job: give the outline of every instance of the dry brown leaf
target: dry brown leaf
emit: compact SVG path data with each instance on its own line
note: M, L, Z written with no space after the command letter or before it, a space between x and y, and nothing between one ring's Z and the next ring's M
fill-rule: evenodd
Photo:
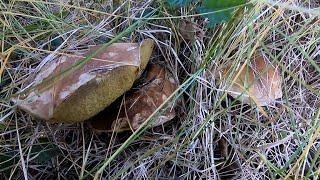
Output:
M184 19L180 21L182 22L181 23L179 29L181 36L186 40L190 41L194 41L196 38L203 39L204 35L203 29L199 27L200 26L196 23L191 21L191 20Z
M281 89L282 78L278 67L275 67L264 59L262 55L255 55L252 61L250 66L246 65L242 70L242 71L234 73L236 75L232 79L232 85L228 91L230 95L236 98L240 95L239 100L245 103L249 104L253 102L259 106L266 106L276 101L276 99L282 98L282 87ZM229 66L223 73L224 79L226 78L231 70Z
M152 52L154 44L152 40L148 39L140 43L114 43L96 56L90 61L74 71L70 75L66 76L49 88L45 90L37 89L28 94L23 98L16 100L20 108L28 112L38 118L53 122L79 122L90 118L102 110L109 105L124 93L131 88L134 82L146 66L148 62ZM33 81L35 85L39 84L48 78L53 77L59 74L64 70L69 68L75 63L81 61L84 57L68 57L64 56L55 61L46 65L36 76ZM81 55L85 57L96 51L101 46L94 46Z
M177 86L177 85L173 77L164 68L159 65L152 65L150 69L147 72L146 78L142 86L137 88L138 90L126 94L124 98L123 105L121 105L121 100L115 104L111 105L97 116L93 118L90 123L94 130L98 132L118 131L129 130L131 129L134 130L138 129L142 123L146 121L149 116L173 93ZM162 124L174 118L175 117L175 113L174 109L169 109L158 117L152 125L154 127Z

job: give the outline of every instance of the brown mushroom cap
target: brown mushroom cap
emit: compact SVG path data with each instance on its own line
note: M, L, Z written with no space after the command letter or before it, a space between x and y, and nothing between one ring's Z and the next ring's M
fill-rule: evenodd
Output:
M233 83L228 90L229 94L235 98L239 97L239 100L245 103L249 104L253 102L260 106L265 106L273 102L282 97L282 90L281 88L282 78L278 67L274 67L271 63L267 62L261 55L255 55L252 61L250 66L246 65L240 72L236 72L231 81L234 82ZM229 71L230 71L230 66L223 74L224 78L226 78ZM238 73L239 77L235 77Z
M121 98L117 103L113 104L100 113L95 118L94 117L90 123L94 130L99 132L118 131L131 130L129 129L135 130L139 128L142 123L146 121L149 117L162 103L166 101L169 96L173 93L177 86L176 82L170 74L164 68L159 65L151 65L151 68L147 72L146 78L144 80L142 86L137 88L138 90L132 92L128 92L124 97L122 102ZM172 108L167 110L155 120L151 127L154 127L160 125L174 118L175 116L175 110Z
M45 90L37 89L29 94L24 98L17 100L19 107L36 117L51 122L66 122L70 123L83 121L95 115L109 105L124 93L132 87L133 83L149 61L153 48L153 41L149 39L144 41L140 44L136 43L117 43L113 44L100 53L85 64L60 80ZM83 59L83 57L88 56L97 50L101 46L93 46L85 54L75 57L68 57L64 56L53 62L45 66L37 75L34 80L35 85L39 84L46 79L57 75Z

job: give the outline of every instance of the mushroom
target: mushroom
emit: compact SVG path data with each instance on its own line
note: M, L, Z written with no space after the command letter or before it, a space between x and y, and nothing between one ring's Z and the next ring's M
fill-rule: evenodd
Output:
M127 92L124 97L118 100L115 104L111 105L91 120L90 123L92 127L95 131L100 132L116 131L118 132L131 129L134 130L138 129L142 123L146 121L162 103L164 103L177 87L177 83L169 72L163 67L159 65L153 64L149 69L147 68L146 76L140 84L143 84L137 88L136 88L131 91ZM160 116L156 116L155 120L151 126L152 127L158 126L174 118L176 114L174 108L172 108L173 104L171 104L169 108L164 111Z
M37 118L50 122L62 122L71 123L84 121L97 114L131 88L134 82L140 75L145 68L153 51L154 43L150 38L140 43L115 43L107 47L101 51L89 61L82 65L77 69L73 68L74 64L81 63L84 57L89 56L102 46L94 46L89 48L86 52L79 55L67 56L63 56L56 60L46 64L35 77L32 82L34 88L31 92L17 98L15 100L19 107ZM68 69L75 69L72 73L66 75L62 74L62 78L55 82L49 82L52 84L46 84L49 80L57 76Z
M235 98L239 98L239 100L245 102L243 103L249 104L253 102L259 106L266 106L274 102L278 99L282 97L282 90L281 88L282 78L278 67L273 65L264 59L264 57L260 55L255 55L252 61L250 66L246 64L240 71L234 73L234 76L232 76L231 85L228 91L231 96ZM223 71L223 79L227 78L231 70L230 66Z

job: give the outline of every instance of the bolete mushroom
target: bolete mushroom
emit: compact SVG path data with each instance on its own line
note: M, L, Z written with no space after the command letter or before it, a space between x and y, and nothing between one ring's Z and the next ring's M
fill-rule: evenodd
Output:
M262 55L255 54L252 60L250 65L246 64L243 67L240 71L236 71L232 77L230 82L231 84L230 89L229 87L228 92L232 97L237 98L247 104L253 103L259 106L266 106L274 102L278 99L282 97L282 90L281 88L282 78L278 67L273 65L266 60ZM230 66L223 71L223 79L226 79L231 71Z
M91 47L83 54L69 57L64 55L55 61L45 65L33 80L33 86L38 87L24 96L16 99L15 100L20 108L26 111L35 117L51 122L64 122L71 123L84 121L97 114L106 107L131 88L134 82L145 68L149 60L153 50L154 44L153 40L148 39L140 43L115 43L107 47L83 65L70 74L65 76L48 88L39 88L42 86L36 86L48 79L57 75L82 60L102 46L95 46Z
M162 103L164 103L177 87L177 83L169 72L162 66L153 64L148 70L147 68L146 77L140 82L140 86L134 90L134 89L126 93L125 96L116 103L110 106L93 118L90 122L91 126L95 131L100 132L116 131L118 132L126 130L135 130L139 128L141 124L145 122L157 109ZM156 117L151 126L152 127L158 126L174 118L176 114L172 103L162 114Z

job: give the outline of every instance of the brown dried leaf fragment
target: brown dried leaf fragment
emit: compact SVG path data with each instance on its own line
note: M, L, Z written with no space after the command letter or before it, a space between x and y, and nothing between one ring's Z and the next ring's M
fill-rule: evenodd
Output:
M282 98L282 87L281 89L282 78L278 67L275 67L264 59L262 55L255 55L252 61L250 66L246 64L243 69L233 74L236 74L232 78L232 84L228 90L229 94L235 98L239 97L239 100L247 104L255 103L259 106L266 106L270 104L275 102L277 99ZM223 77L225 80L231 70L229 66L223 73Z
M20 108L28 112L34 116L41 119L52 122L66 122L70 123L83 121L93 116L101 111L106 107L131 88L134 82L146 66L152 53L154 42L148 39L140 43L117 43L113 44L100 53L91 60L74 71L69 75L64 76L61 80L44 90L40 87L28 94L24 97L16 100ZM64 56L53 62L47 65L38 73L33 81L35 86L41 84L45 79L56 76L76 63L82 60L97 50L101 46L93 46L82 55L69 57Z
M177 86L177 85L173 77L164 68L159 65L152 65L147 74L143 84L136 91L127 93L124 98L123 104L121 106L121 101L108 107L108 108L92 119L90 123L94 130L98 132L106 132L114 130L118 132L131 129L134 130L138 129L142 123L146 121L151 114L173 93ZM160 116L156 119L152 125L152 127L158 126L174 118L175 116L175 111L173 108L169 108Z
M196 39L203 40L204 36L204 32L202 28L199 27L199 24L196 23L191 20L184 19L180 21L182 22L181 23L179 29L181 35L183 39L187 40L188 41L195 41Z

